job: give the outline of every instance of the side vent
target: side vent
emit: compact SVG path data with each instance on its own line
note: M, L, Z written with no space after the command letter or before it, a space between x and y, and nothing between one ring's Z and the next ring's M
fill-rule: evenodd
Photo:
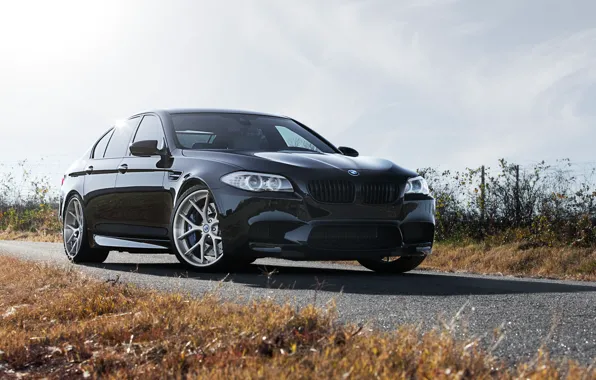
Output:
M168 173L168 176L169 180L173 181L177 181L180 177L182 174L182 172L176 171L172 171Z

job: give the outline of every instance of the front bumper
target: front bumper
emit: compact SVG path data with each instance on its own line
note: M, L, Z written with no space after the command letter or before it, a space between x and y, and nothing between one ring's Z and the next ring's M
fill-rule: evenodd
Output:
M435 202L432 197L418 195L401 198L395 203L382 205L348 204L325 204L317 202L306 194L266 193L249 193L226 186L212 190L220 211L220 222L227 254L248 255L255 257L275 257L298 260L344 260L430 254L434 240L435 218Z

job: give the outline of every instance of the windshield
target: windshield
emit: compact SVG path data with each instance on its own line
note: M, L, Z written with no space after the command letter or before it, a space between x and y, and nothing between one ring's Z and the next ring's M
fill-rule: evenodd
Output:
M335 153L334 149L319 138L290 119L269 116L225 113L184 113L180 114L171 114L171 116L179 147L186 149L225 149L259 151L282 151L286 150L325 153Z

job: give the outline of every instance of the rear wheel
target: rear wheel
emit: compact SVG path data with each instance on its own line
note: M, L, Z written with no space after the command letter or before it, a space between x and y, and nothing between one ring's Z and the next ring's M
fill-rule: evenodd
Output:
M224 268L227 264L219 225L219 215L215 201L209 190L201 186L193 186L181 196L175 211L172 223L172 238L176 256L180 262L193 269L208 270L215 270Z
M361 265L369 269L379 273L404 273L412 270L418 267L424 260L427 256L404 256L400 257L388 257L376 260L368 259L363 259L357 260Z
M88 241L83 204L81 199L78 195L74 195L68 199L63 218L63 241L65 252L69 260L75 263L101 263L105 261L109 254L109 250L91 248Z

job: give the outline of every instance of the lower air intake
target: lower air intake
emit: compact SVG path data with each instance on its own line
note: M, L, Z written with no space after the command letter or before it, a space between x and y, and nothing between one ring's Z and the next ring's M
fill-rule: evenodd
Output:
M308 245L312 248L317 249L341 251L356 251L393 249L401 246L401 234L398 228L393 226L384 226L372 225L370 226L319 226L312 229L308 241Z

